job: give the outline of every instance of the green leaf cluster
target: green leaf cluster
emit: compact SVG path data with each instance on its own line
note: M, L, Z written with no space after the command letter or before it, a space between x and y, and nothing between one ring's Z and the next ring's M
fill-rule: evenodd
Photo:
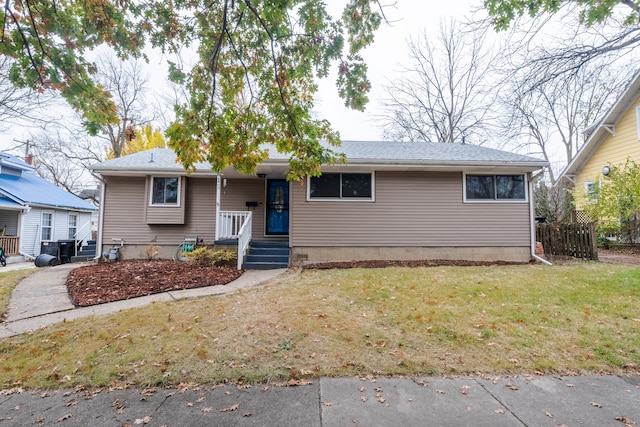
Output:
M640 210L640 165L628 158L624 165L611 165L609 175L599 181L593 194L585 195L587 202L585 206L585 211L598 220L598 228L607 234L614 233L620 241L633 242L640 234L640 224L638 217Z
M637 2L626 0L511 0L484 0L484 5L489 14L496 29L501 30L506 30L516 18L524 16L535 17L542 13L552 14L558 12L561 7L568 5L575 7L579 12L581 22L588 26L603 22L613 14L616 7L623 6L628 10L624 23L628 25L637 25L640 21L640 9Z
M326 120L316 117L312 111L318 90L315 79L328 76L332 63L338 66L337 90L347 106L361 111L368 101L367 94L371 87L361 51L373 42L374 34L383 20L379 4L376 0L349 0L338 18L332 18L323 0L174 0L169 2L157 0L65 0L59 1L31 0L8 3L0 17L3 24L0 53L14 58L11 80L17 85L46 90L59 90L72 107L84 115L86 128L93 134L103 125L117 123L116 108L108 93L92 79L96 66L86 59L86 52L104 44L113 48L120 57L139 56L147 44L169 55L179 55L188 49L197 53L198 58L193 68L184 69L177 60L169 64L169 78L188 92L188 102L175 106L176 119L167 132L170 144L187 170L191 170L196 162L207 161L217 172L230 165L250 174L268 155L269 148L290 156L289 179L298 179L307 174L318 175L321 164L340 160L333 150L320 142L327 140L330 146L339 144L339 136Z

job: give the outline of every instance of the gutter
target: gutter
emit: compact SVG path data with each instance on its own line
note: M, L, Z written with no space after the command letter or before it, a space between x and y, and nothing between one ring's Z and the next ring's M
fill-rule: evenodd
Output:
M545 259L540 257L535 254L536 239L535 232L535 223L534 200L533 183L537 180L542 176L543 172L542 172L534 176L530 174L529 183L529 195L530 217L530 222L531 244L530 251L531 249L531 257L536 260L550 266L553 264Z

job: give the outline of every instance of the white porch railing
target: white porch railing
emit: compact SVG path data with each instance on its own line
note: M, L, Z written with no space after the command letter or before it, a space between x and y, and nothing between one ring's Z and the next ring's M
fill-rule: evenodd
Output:
M252 213L248 211L248 214L245 219L245 220L238 233L238 261L237 265L238 271L242 269L244 258L247 252L247 250L252 238Z
M237 269L242 269L244 258L247 252L248 247L252 239L252 211L219 211L218 218L216 225L216 240L237 239L238 257Z
M216 240L234 239L238 239L241 228L246 222L247 218L251 216L251 211L220 211L218 220L216 223L217 233Z

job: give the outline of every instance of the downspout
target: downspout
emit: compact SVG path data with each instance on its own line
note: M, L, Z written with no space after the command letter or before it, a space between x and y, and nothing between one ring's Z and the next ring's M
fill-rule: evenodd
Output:
M215 218L215 241L219 241L219 220L220 216L221 186L221 175L217 173L216 178L216 200L215 211L216 209Z
M543 174L541 173L535 176L529 173L529 195L530 217L531 250L531 257L534 259L547 265L552 265L552 263L540 257L535 254L536 239L535 230L535 219L534 202L534 198L533 183Z
M98 229L96 247L96 255L94 260L99 260L102 256L103 227L104 221L104 210L106 189L106 185L105 181L101 179L99 207L99 214Z
M33 255L25 253L22 249L23 238L24 234L24 224L23 215L25 211L28 212L30 211L30 206L27 205L25 210L20 211L19 218L19 226L20 244L18 250L18 254L22 256L26 259L30 259L35 260L35 258Z

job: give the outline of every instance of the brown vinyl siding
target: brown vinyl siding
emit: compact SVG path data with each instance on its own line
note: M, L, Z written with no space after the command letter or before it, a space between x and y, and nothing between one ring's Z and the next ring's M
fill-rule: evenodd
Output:
M494 246L505 247L528 246L530 242L529 207L528 202L463 202L463 174L459 172L376 172L375 177L375 202L335 201L306 201L306 186L293 185L291 205L291 246L421 246L425 247L442 246L450 247L461 246Z
M145 177L123 177L109 176L104 178L106 182L103 242L104 246L113 244L112 238L124 239L126 244L147 245L151 243L159 245L177 245L187 236L197 236L203 239L206 244L213 244L215 237L215 218L216 178L202 178L182 177L182 194L184 210L184 224L148 224L146 220L149 207L148 182ZM260 204L253 212L253 240L286 240L288 237L264 237L264 215L265 181L256 179L227 179L227 186L222 188L221 201L221 210L236 211L247 211L246 201L256 201ZM167 208L155 208L161 212Z
M227 179L227 186L222 189L221 202L221 210L226 211L247 211L246 202L251 201L258 202L258 206L252 210L252 235L254 240L287 240L288 236L265 236L265 217L266 179Z
M108 245L112 244L112 238L124 239L125 244L138 244L177 245L187 236L197 236L203 239L205 243L212 244L215 236L215 201L216 183L215 179L205 178L182 178L183 184L182 192L184 211L184 224L146 224L145 213L149 201L145 177L113 177L105 177L106 182L104 207L103 244Z

